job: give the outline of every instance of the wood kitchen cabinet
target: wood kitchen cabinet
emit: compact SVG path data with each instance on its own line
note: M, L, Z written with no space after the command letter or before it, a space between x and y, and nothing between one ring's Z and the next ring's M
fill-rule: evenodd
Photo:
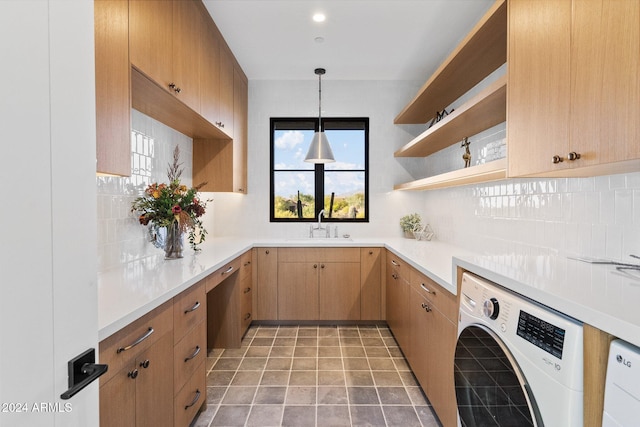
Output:
M409 337L410 347L408 360L413 371L437 415L443 425L455 425L457 418L457 412L454 376L454 357L457 335L457 301L456 296L445 290L433 281L412 268L410 273L409 322Z
M619 173L640 170L640 31L640 4L635 0L519 0L509 2L509 26L507 115L508 167L509 176L581 176Z
M95 0L94 5L94 13L96 93L96 172L103 174L129 176L131 172L131 144L130 139L131 117L129 48L129 15L128 2L119 0Z
M173 344L173 305L171 301L164 304L100 343L100 361L109 365L109 370L100 379L100 426L120 426L124 425L139 426L153 425L158 426L172 426L174 421Z
M356 248L280 248L278 255L278 320L360 320L360 250Z
M196 1L190 0L168 1L130 0L130 54L131 64L153 80L162 88L175 95L196 112L200 112L200 51L202 18L201 12Z
M188 426L206 400L206 376L205 363L207 352L207 316L205 285L206 279L199 282L173 299L174 336L173 363L174 389L174 426Z
M360 320L384 320L383 307L383 288L382 283L383 251L380 247L360 248L360 281L361 307Z
M408 278L409 266L392 253L387 250L386 285L386 320L396 340L407 358L410 350L409 343L409 301L410 295L409 291Z
M278 316L278 248L269 247L271 248L257 248L256 253L256 281L255 285L256 303L256 320L276 320Z
M193 146L193 170L194 182L207 182L202 191L247 193L247 170L248 98L248 83L246 77L242 71L236 67L232 72L231 93L232 99L231 106L234 126L233 131L233 140L223 139L194 139ZM227 125L223 130L229 130Z

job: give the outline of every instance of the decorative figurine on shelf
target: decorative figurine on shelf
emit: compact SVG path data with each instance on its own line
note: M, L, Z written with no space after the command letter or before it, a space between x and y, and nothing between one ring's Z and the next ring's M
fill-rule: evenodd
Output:
M436 112L436 117L434 117L428 125L428 128L430 128L435 124L442 120L445 116L453 112L454 110L455 109L450 109L452 110L448 112L444 109L440 112L441 111Z
M465 152L462 157L465 162L464 168L465 167L466 168L470 166L471 164L471 154L469 148L471 141L469 141L467 137L465 137L462 143L461 147L465 147Z

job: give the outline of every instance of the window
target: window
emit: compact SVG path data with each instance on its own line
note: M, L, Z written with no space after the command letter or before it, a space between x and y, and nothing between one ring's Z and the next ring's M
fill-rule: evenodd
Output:
M271 222L293 222L316 221L321 209L325 211L323 221L359 222L369 222L368 203L368 136L369 122L368 118L323 118L320 124L318 118L271 118ZM315 164L303 162L314 134L320 125L323 129L331 145L336 161L328 164Z

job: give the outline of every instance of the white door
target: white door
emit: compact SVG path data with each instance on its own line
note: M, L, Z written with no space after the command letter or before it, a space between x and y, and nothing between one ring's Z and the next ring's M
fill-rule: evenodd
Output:
M93 2L89 0L3 0L0 19L0 204L0 426L98 426L98 383L95 382L69 400L61 400L60 396L67 388L67 362L90 347L97 347L96 210L95 161L95 115L93 17Z

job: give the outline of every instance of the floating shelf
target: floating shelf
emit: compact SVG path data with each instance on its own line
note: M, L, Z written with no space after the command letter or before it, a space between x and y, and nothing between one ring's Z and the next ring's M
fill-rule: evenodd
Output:
M480 93L404 146L394 153L394 157L422 157L427 156L471 136L505 121L506 117L506 76L503 76Z
M507 42L507 9L506 0L498 0L488 11L467 36L449 56L417 93L416 97L398 114L394 121L395 124L417 124L426 123L440 111L444 109L457 99L506 62Z
M506 173L507 162L505 157L491 162L438 175L401 184L395 185L393 190L413 190L418 191L465 185L469 184L499 180L507 178Z

